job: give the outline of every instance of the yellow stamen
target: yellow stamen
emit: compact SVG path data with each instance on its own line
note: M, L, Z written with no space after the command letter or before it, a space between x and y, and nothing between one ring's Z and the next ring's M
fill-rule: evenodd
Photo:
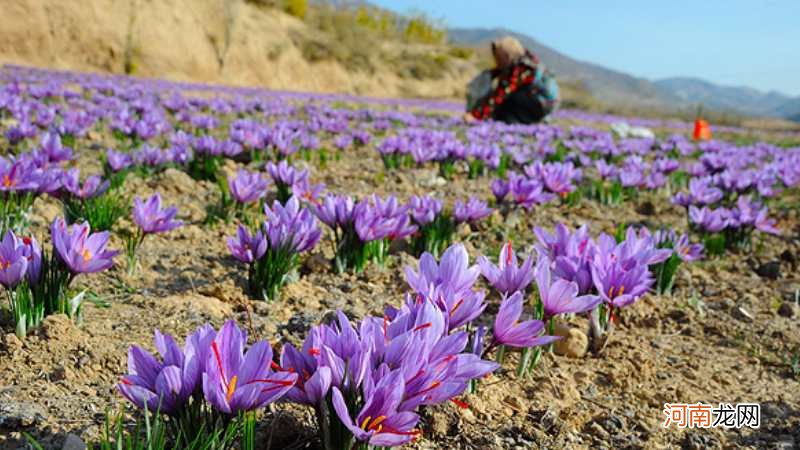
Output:
M227 390L226 399L229 403L235 391L238 378L235 374L231 379Z
M12 186L13 183L11 179L8 175L4 175L3 180L3 186L7 188Z
M625 288L623 284L622 287L621 285L619 291L618 295L620 296L624 295Z
M612 285L609 289L608 294L608 298L613 298L613 294L614 288Z
M84 249L82 253L82 255L84 262L88 262L90 261L92 257L91 253L88 249Z
M365 430L368 428L366 428L368 424L371 419L371 416L367 416L363 422L362 421L361 428Z
M377 428L377 431L381 431L382 427L381 423L386 419L386 416L382 415L375 418L372 422L369 427L369 429L373 430Z

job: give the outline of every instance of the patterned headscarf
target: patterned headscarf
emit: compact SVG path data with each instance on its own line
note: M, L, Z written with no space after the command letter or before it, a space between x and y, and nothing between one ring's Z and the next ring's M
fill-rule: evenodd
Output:
M491 43L493 49L499 49L508 56L510 61L516 61L525 55L526 51L523 45L515 38L510 36L506 36L496 40Z

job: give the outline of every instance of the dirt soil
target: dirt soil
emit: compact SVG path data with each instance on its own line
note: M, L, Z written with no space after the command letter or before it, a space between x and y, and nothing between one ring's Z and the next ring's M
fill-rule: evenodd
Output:
M791 448L800 444L800 383L790 372L787 357L800 349L800 312L793 301L800 286L800 222L795 208L778 217L783 236L765 238L753 255L737 254L681 266L673 296L649 296L624 312L604 353L574 358L547 353L531 378L518 379L514 374L516 354L507 358L503 369L480 384L477 394L466 397L468 410L449 404L424 411L423 438L413 445L419 448ZM235 224L204 225L206 205L217 201L218 189L211 183L195 181L173 168L148 179L129 176L124 191L143 196L158 190L167 204L176 204L186 225L172 233L147 237L140 255L141 267L135 277L128 276L124 262L106 273L78 278L77 285L94 290L106 305L86 304L83 323L75 325L63 316L47 317L44 326L22 342L14 336L11 323L2 323L0 350L0 448L25 448L24 432L31 434L46 448L60 448L71 433L89 442L98 436L107 411L117 411L124 402L114 385L125 371L127 346L137 344L151 348L154 327L181 337L208 320L217 327L230 317L248 326L252 335L270 339L277 348L284 341L299 342L310 327L338 308L355 317L380 313L385 303L399 304L405 289L402 267L416 262L402 247L394 249L385 268L370 266L362 275L337 275L330 269L331 241L327 234L311 254L304 255L299 279L287 286L279 302L250 301L243 292L246 273L225 248L224 236L234 234ZM530 229L536 225L548 228L561 221L573 226L589 222L593 234L613 231L619 223L669 224L685 228L683 212L670 204L665 194L645 193L636 201L609 208L588 200L575 207L552 205L529 212L516 211L504 218L498 213L474 229L461 228L458 235L474 259L480 254L494 254L507 238L528 254L535 239ZM309 163L313 182L324 182L330 191L354 194L397 193L403 200L414 194L435 192L449 203L470 193L486 199L490 179L468 180L463 170L449 183L440 178L432 167L386 173L373 145L345 151L339 161L330 161L325 169ZM762 426L756 430L686 430L662 428L664 403L727 403L760 402ZM262 448L318 448L312 413L307 409L277 405L260 422ZM34 207L35 234L44 239L48 223L61 211L52 199L38 199ZM78 165L86 172L100 169L91 148L105 148L109 138L92 133L77 146L84 149ZM756 274L756 268L775 261L778 269L773 280ZM588 325L579 317L570 324L582 332ZM118 248L123 244L116 236L113 245Z

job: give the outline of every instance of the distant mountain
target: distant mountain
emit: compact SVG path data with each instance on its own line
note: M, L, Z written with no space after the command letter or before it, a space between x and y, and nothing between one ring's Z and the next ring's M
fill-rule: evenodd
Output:
M732 111L748 115L780 117L800 121L800 97L792 98L776 92L765 93L751 88L722 86L701 79L686 77L678 77L652 81L634 76L595 64L574 59L547 46L527 35L500 28L491 29L473 28L454 28L447 31L449 38L455 44L470 46L482 46L497 38L507 35L515 36L527 48L538 55L559 77L581 82L595 98L610 104L628 106L655 106L671 108L688 108L702 103L706 108L722 111Z
M654 84L659 91L666 95L671 95L688 104L692 103L696 104L700 103L709 108L718 110L743 111L754 115L771 116L780 115L777 110L792 100L792 98L776 92L765 93L749 87L739 87L721 86L701 79L685 77L675 77L655 81Z

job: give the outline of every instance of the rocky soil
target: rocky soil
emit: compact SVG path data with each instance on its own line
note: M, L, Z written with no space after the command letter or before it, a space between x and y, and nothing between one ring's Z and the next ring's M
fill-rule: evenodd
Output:
M544 358L530 378L515 378L516 354L507 358L504 369L480 384L477 394L466 397L469 409L449 404L424 412L423 437L414 445L419 448L792 448L800 445L800 381L790 368L790 358L800 353L800 311L796 302L800 286L800 225L796 208L777 212L783 236L763 238L752 254L734 254L681 267L673 296L649 296L623 313L606 349L599 356L586 352L586 320L580 317L561 325L559 332L570 337ZM140 255L141 267L136 276L128 276L124 263L106 273L78 278L77 284L96 292L98 300L85 306L83 323L75 324L62 315L47 318L43 327L21 342L6 317L0 336L0 448L25 448L25 432L46 448L66 448L98 438L107 413L119 411L124 402L114 385L125 371L127 346L137 344L152 348L153 328L181 336L208 320L217 327L230 317L247 326L251 335L267 338L277 347L284 341L300 341L310 327L338 308L355 317L380 312L386 303L400 303L405 287L401 268L416 261L403 247L394 248L385 269L371 266L361 275L337 275L330 269L331 241L327 235L311 254L304 256L299 278L288 286L279 301L272 303L249 300L243 291L246 273L229 255L223 239L234 232L235 224L204 225L206 206L217 200L218 190L212 183L196 182L180 171L169 170L148 179L130 176L124 190L142 196L158 190L168 204L177 204L186 225L175 232L147 239ZM475 228L458 231L473 259L480 254L495 254L501 243L512 238L516 247L531 252L534 225L550 227L561 221L573 226L589 222L593 234L614 231L619 223L686 225L683 212L670 204L665 194L645 193L636 201L609 208L585 199L577 208L558 205L494 216ZM447 183L431 167L386 174L373 147L347 151L324 169L310 163L313 182L325 182L329 190L354 194L395 193L404 199L413 194L436 192L450 203L471 193L487 199L489 179L467 180L463 172ZM664 427L663 403L761 403L761 427L756 430L683 430ZM306 409L277 405L262 419L259 432L262 448L318 448L312 413ZM40 198L34 206L35 234L44 238L49 221L61 211L55 201ZM80 167L91 172L100 168L89 150L81 154ZM90 135L89 142L104 145L103 137Z

